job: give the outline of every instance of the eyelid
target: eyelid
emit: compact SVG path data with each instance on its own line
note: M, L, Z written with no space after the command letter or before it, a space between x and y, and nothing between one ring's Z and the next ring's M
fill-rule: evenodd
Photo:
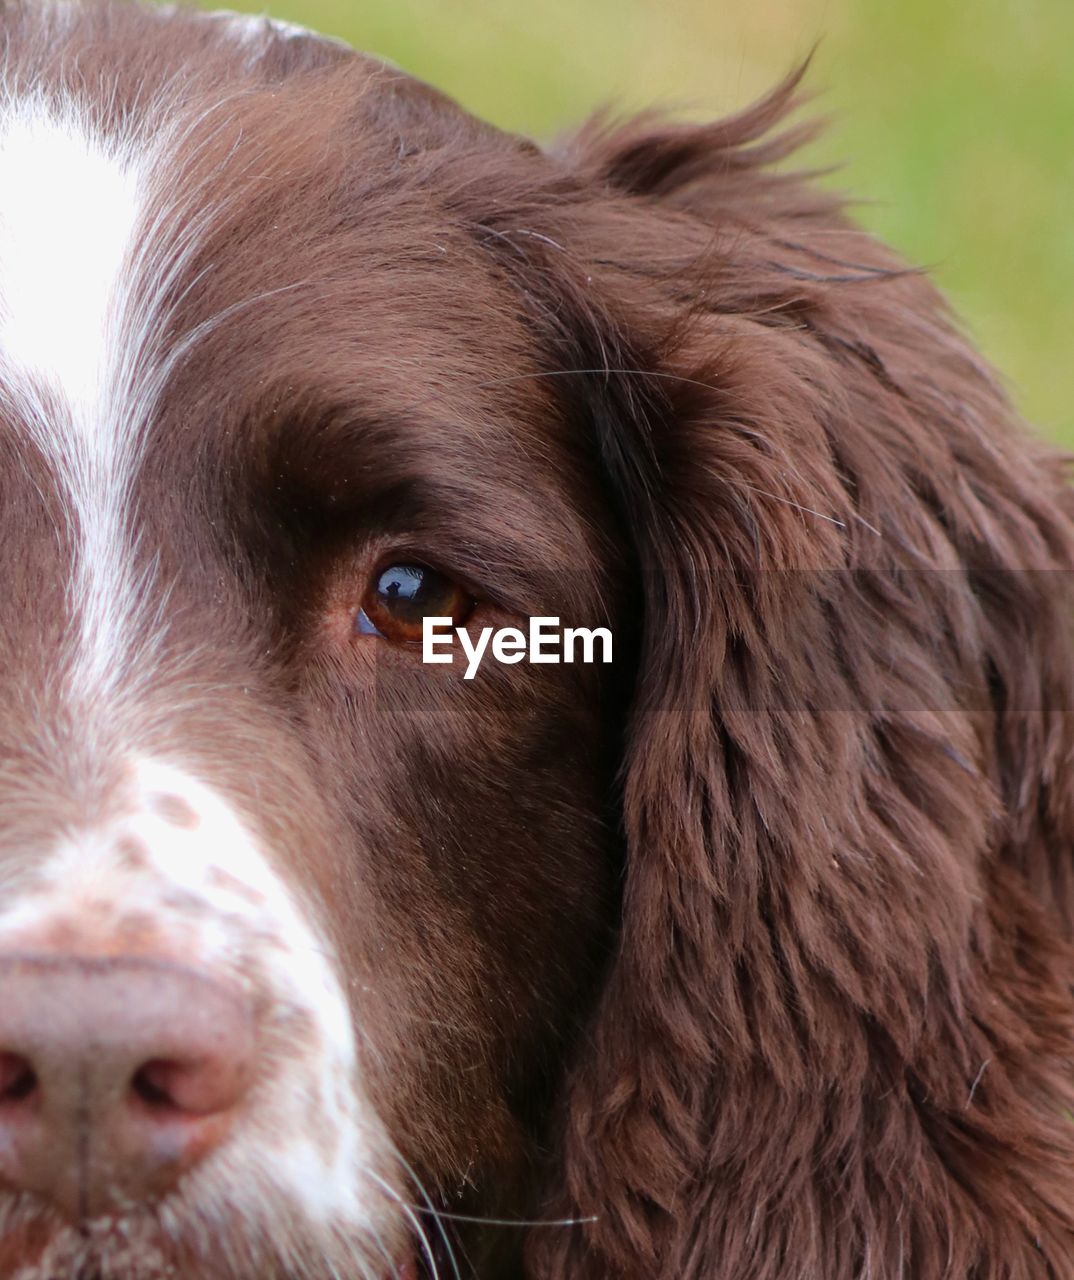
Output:
M430 570L453 582L476 601L491 599L487 592L475 589L465 573L443 562L417 547L411 547L406 543L394 545L392 549L379 556L370 575L373 581L390 568L403 565L411 565Z
M526 563L524 547L511 541L503 548L512 555L500 553L492 544L467 544L461 536L449 534L450 542L442 556L401 530L392 535L388 546L387 538L376 558L374 572L379 573L395 564L414 563L428 567L455 581L480 605L486 605L515 618L561 613L551 602L560 595L562 571L543 566L539 571Z

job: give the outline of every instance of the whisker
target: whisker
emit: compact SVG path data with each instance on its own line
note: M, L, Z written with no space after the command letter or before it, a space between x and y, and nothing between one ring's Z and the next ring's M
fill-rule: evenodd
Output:
M603 375L624 376L661 379L694 386L711 391L716 391L720 389L711 383L666 371L599 366L595 367L535 371L528 373L481 381L474 384L478 389L491 389L524 381L548 379L573 376L590 376Z
M434 1212L438 1217L451 1221L479 1225L526 1228L539 1227L569 1227L592 1224L600 1221L598 1216L544 1220L516 1219L509 1219L458 1214L443 1210L432 1210L419 1206L412 1206L416 1212L423 1213Z
M425 1202L424 1206L407 1205L409 1209L432 1215L445 1248L455 1279L462 1280L454 1245L444 1225L441 1213L435 1206L431 1196L409 1161L405 1158L395 1142L389 1137L388 1141L394 1157L406 1173ZM400 1204L404 1204L401 1198L397 1197Z
M780 495L763 490L742 481L730 480L725 482L785 504L801 512L809 514L833 524L843 529L847 527L845 523L837 518L812 509Z
M421 1246L432 1272L432 1280L440 1280L439 1268L427 1234L412 1206L407 1203L390 1185L373 1170L369 1169L368 1174L382 1189L389 1198L397 1203L414 1228ZM455 1268L457 1280L462 1280Z

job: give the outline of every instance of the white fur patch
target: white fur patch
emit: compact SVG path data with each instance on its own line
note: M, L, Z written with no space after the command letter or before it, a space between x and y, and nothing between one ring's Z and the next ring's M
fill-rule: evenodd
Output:
M111 381L112 349L115 337L114 298L138 214L137 180L125 158L109 154L72 120L57 120L31 102L7 117L0 135L0 348L6 363L62 392L88 450L110 452L104 399Z
M0 375L25 419L24 425L56 469L80 545L74 600L81 622L80 685L98 695L121 666L124 624L134 595L132 556L125 524L130 472L139 432L125 409L130 353L124 351L128 275L125 271L141 212L140 173L134 154L98 138L72 105L60 109L38 95L0 107Z
M134 669L138 609L150 597L138 572L133 492L145 433L169 369L220 316L162 347L168 295L216 210L199 204L197 192L172 192L166 156L186 125L174 118L148 152L126 140L103 137L78 104L36 93L18 100L0 93L0 378L17 420L47 459L57 480L76 545L70 593L78 646L66 675L74 718L92 742L100 722L116 727L152 680L151 662ZM155 955L169 956L246 987L259 1002L272 1052L228 1140L189 1175L203 1223L218 1212L222 1237L236 1221L247 1225L251 1238L272 1232L271 1210L303 1216L335 1233L376 1232L374 1205L384 1198L371 1188L386 1139L362 1096L349 1006L324 939L235 810L207 784L169 763L134 759L126 792L105 823L74 830L31 874L31 879L0 884L0 951L31 948L54 927L69 926L91 952L125 946L124 938L150 936ZM152 596L163 612L164 588ZM148 251L138 242L151 229Z
M371 1230L368 1205L359 1193L362 1172L374 1166L380 1130L359 1100L354 1032L346 999L326 947L235 811L211 788L184 771L158 760L137 760L119 811L105 826L67 840L44 862L32 881L0 915L0 952L48 950L50 930L60 929L68 952L79 937L87 955L122 952L125 922L154 956L168 957L247 990L252 1002L267 1009L262 1031L272 1058L229 1141L194 1175L227 1187L226 1208L255 1218L266 1202L279 1200L301 1209L309 1220Z

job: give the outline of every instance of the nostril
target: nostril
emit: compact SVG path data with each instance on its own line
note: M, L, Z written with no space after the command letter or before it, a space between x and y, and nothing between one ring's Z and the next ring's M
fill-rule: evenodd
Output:
M147 1061L132 1075L131 1086L133 1094L162 1118L168 1113L190 1117L206 1116L230 1109L243 1091L245 1080L244 1063L241 1059L235 1062L209 1055L191 1060L158 1058Z
M38 1083L36 1074L29 1060L18 1054L7 1052L0 1052L0 1103L19 1102L26 1100L35 1092Z
M176 1064L161 1060L154 1060L143 1065L135 1074L131 1083L132 1090L140 1100L156 1110L177 1109L178 1105L172 1095L170 1084L174 1076Z
M227 1143L257 1101L254 1086L260 1072L259 1027L255 1009L244 994L209 974L154 957L11 956L0 952L0 1199L13 1190L47 1202L74 1222L168 1197L189 1171ZM9 1275L7 1238L0 1222L0 1280Z

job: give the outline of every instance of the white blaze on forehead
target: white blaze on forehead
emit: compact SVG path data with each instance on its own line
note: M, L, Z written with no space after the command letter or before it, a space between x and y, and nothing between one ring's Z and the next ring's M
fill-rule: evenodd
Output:
M56 105L39 95L0 102L0 372L20 418L54 468L81 545L75 585L82 634L80 682L89 687L108 684L119 661L124 612L129 606L133 570L125 522L125 501L138 432L123 391L131 375L129 345L124 339L131 282L128 267L141 212L139 171L130 148L100 137L72 104Z
M115 443L107 437L113 424L104 401L114 374L117 319L116 292L139 212L138 181L127 159L107 149L74 120L55 117L48 108L32 102L17 104L0 126L0 349L4 363L14 371L33 375L64 397L86 448L111 452Z
M256 1214L261 1205L242 1202L268 1186L316 1222L343 1222L354 1228L370 1228L368 1197L359 1191L382 1143L380 1127L361 1098L354 1032L348 1004L327 943L289 886L266 859L255 836L227 801L199 779L169 764L143 758L132 765L131 780L116 813L103 826L66 838L0 915L0 952L47 950L52 929L63 937L65 949L123 954L123 937L133 936L155 956L173 960L245 989L260 1014L271 1061L230 1141L208 1160L202 1176L227 1185L226 1205Z

